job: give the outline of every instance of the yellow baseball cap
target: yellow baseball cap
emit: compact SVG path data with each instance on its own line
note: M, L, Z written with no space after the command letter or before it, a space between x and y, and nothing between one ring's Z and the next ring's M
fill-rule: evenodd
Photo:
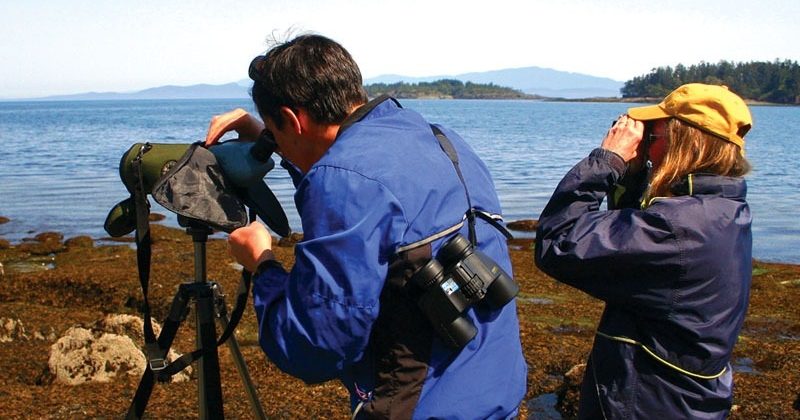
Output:
M637 120L645 121L675 117L693 126L722 138L740 147L742 154L744 153L744 136L752 126L752 118L747 106L741 98L732 92L725 86L691 83L680 86L672 92L659 104L655 105L632 108L628 109L628 115Z

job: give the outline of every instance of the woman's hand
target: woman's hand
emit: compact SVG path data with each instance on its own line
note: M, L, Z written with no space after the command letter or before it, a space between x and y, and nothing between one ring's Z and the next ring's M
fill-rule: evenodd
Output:
M251 273L255 271L262 262L274 258L271 248L272 244L272 237L264 225L258 222L254 222L249 225L235 230L229 236L228 241L231 255L247 270Z
M644 130L644 126L643 122L635 120L623 114L611 128L602 142L601 147L617 154L627 163L639 156L638 149L643 137Z
M258 137L264 128L264 124L243 109L238 108L226 113L212 117L209 126L204 146L209 147L217 143L220 138L229 131L236 131L240 140L247 141L255 141Z

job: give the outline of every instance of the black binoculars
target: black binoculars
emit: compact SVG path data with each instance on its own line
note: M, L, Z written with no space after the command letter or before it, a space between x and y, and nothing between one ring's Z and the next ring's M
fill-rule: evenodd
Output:
M436 258L430 260L412 275L412 282L423 291L417 302L439 336L447 345L455 349L460 349L475 337L477 330L474 324L463 314L469 307L484 300L492 309L499 309L512 300L518 293L519 287L513 279L489 257L475 247L459 233L442 246Z

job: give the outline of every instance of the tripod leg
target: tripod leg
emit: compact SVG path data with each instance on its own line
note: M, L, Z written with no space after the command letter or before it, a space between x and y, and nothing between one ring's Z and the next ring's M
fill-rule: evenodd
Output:
M219 369L219 361L217 349L216 327L214 322L215 314L213 290L205 283L203 288L198 291L196 316L197 322L197 346L205 350L199 361L198 378L198 388L201 419L224 419L222 400L221 380Z
M234 363L246 391L253 415L258 419L267 419L257 395L255 388L248 371L247 366L241 352L234 332L226 341L230 351ZM224 300L218 305L219 313L219 321L220 325L223 329L227 328L229 320L225 308Z

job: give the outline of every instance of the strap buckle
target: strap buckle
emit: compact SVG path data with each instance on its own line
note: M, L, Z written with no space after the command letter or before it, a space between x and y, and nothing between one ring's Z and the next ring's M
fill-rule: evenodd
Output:
M153 372L157 372L163 370L168 366L168 362L163 358L156 358L148 361L149 366L150 368Z

